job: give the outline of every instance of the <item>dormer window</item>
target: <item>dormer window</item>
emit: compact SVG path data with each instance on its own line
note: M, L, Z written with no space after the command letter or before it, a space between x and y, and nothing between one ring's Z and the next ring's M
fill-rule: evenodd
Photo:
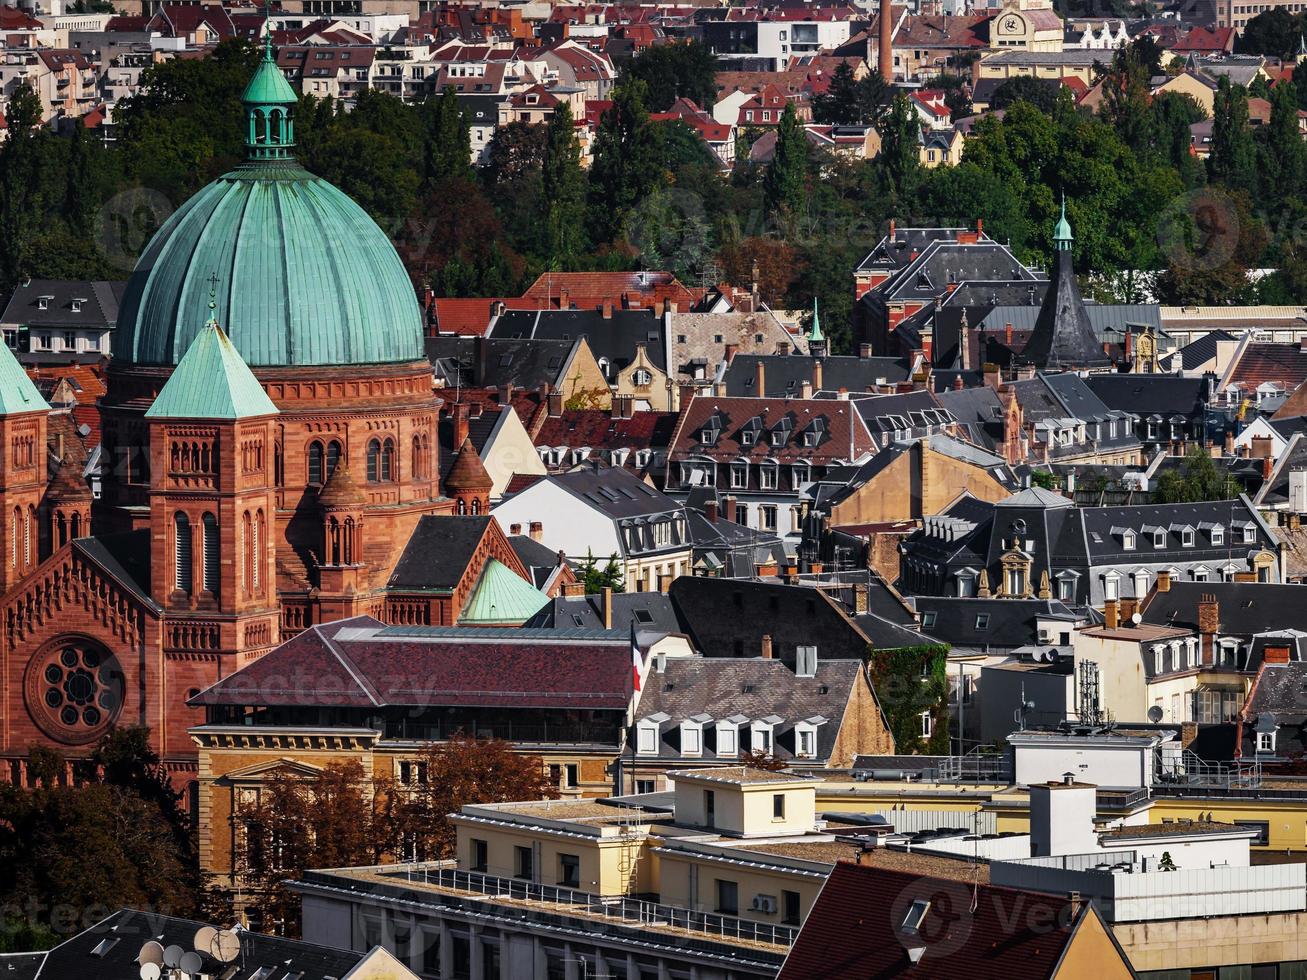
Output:
M71 311L75 313L81 312L85 300L82 298L75 298L70 301Z
M669 720L667 713L660 712L640 720L636 727L636 751L638 755L654 755L658 754L659 728L662 722Z
M755 753L768 756L773 755L774 741L774 726L782 720L775 716L770 716L755 721L750 725L751 743L751 750Z
M1190 528L1185 528L1181 530L1181 542L1183 547L1194 547L1194 531Z
M1166 531L1161 529L1155 529L1152 534L1154 549L1163 549L1166 545Z
M819 434L815 431L810 430L804 433L804 446L809 448L816 447L818 443Z
M37 306L39 310L48 310L50 301L54 296L44 295L37 298Z
M763 463L759 470L759 480L760 488L764 490L773 490L777 488L778 482L778 466L774 463Z
M731 465L730 472L730 485L732 489L743 489L748 487L748 463L735 462Z
M785 443L785 436L784 431L773 431L771 435L771 443L773 447L782 447Z
M681 744L681 756L701 756L703 751L702 725L692 720L683 721L680 728Z
M1136 536L1135 532L1131 530L1126 530L1122 537L1122 544L1123 550L1132 551L1136 549Z
M1212 544L1218 546L1222 545L1224 540L1224 531L1223 527L1217 526L1211 527L1210 535Z
M801 645L796 647L796 660L795 673L797 677L814 677L816 672L818 648L814 645Z

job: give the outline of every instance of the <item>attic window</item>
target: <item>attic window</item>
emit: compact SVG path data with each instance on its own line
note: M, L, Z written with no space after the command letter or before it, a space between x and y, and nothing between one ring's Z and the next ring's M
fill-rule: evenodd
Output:
M818 433L814 431L809 431L804 433L804 443L805 447L815 447L818 442Z
M1155 530L1153 533L1153 544L1155 548L1160 549L1165 547L1166 543L1166 532L1163 530Z
M975 630L987 630L989 623L989 614L980 614L976 616L975 625Z
M103 957L116 946L119 941L119 937L112 937L101 940L92 950L90 955L97 958Z
M1123 550L1134 550L1136 546L1136 534L1132 531L1127 531L1123 534L1122 541Z
M906 913L902 925L902 932L911 936L916 936L919 932L922 924L931 904L929 900L918 899L913 901Z
M922 628L931 628L936 624L937 616L937 611L928 611L923 613L922 618Z
M511 365L513 358L513 354L509 353L507 354L503 354L499 359L499 367L507 367Z
M641 608L634 610L634 616L637 622L645 625L652 624L654 620L652 615L648 609Z

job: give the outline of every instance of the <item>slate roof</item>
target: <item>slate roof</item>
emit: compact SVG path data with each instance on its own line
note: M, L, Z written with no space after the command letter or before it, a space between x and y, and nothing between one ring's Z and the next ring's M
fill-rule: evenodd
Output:
M955 647L1012 649L1039 643L1037 619L1059 619L1066 623L1065 630L1070 632L1079 618L1070 608L1058 600L937 597L921 595L914 600L921 619L921 629L930 635Z
M921 876L920 872L866 866L838 861L815 902L779 974L778 980L866 980L873 977L938 978L984 980L1044 980L1057 975L1070 940L1086 917L1097 915L1088 901L1072 916L1069 898L999 887L978 881L972 884ZM929 903L919 931L926 951L918 963L911 963L907 949L916 939L902 931L903 918L916 897ZM973 866L958 860L959 878ZM1117 946L1123 971L1129 967ZM965 915L965 929L960 928L958 915ZM932 956L931 939L940 945Z
M867 295L880 297L885 302L908 300L932 301L947 291L949 285L970 282L993 282L1038 281L1037 275L1022 264L1005 245L985 239L975 244L936 240L926 245L920 255L900 268L885 282Z
M43 955L40 980L83 980L92 976L110 980L132 980L140 976L137 958L143 944L152 940L165 947L176 945L187 951L193 950L195 934L206 923L149 912L125 909L115 912L88 929L70 937ZM241 954L230 980L252 980L256 977L296 976L304 980L321 980L347 975L367 954L241 930ZM206 972L226 975L225 970L213 969L214 960L207 958ZM6 958L0 958L0 972L8 978L15 975L4 971Z
M1042 368L1061 369L1103 367L1112 362L1100 345L1088 317L1072 265L1072 254L1069 247L1057 250L1055 273L1051 279L1033 329L1021 354L1023 360Z
M1299 718L1307 717L1307 662L1291 662L1286 664L1264 664L1261 669L1250 691L1244 710L1245 719L1252 720L1265 713L1293 716Z
M936 398L942 408L951 414L971 442L992 450L1004 439L1004 416L1001 402L995 390L987 385L960 389L946 389L937 392Z
M668 591L682 628L705 657L757 657L764 635L771 635L773 656L793 668L798 645L817 645L819 658L844 659L864 657L870 640L837 603L815 588L776 582L683 577L674 580Z
M367 616L312 627L198 694L189 703L198 706L230 705L245 706L433 707L442 706L624 710L628 704L632 680L630 636L621 632L562 635L556 632L495 627L479 630L466 627L389 627Z
M667 657L661 670L653 669L646 675L636 716L637 720L659 714L669 716L659 724L658 756L665 758L693 758L707 764L719 759L739 760L737 752L723 757L716 754L716 731L711 721L743 718L750 721L772 715L782 719L773 730L775 756L780 759L793 760L796 746L795 723L811 719L824 719L817 726L816 755L809 763L821 764L829 759L856 683L864 683L861 660L822 660L819 653L817 668L813 677L799 677L780 660L757 657L730 659L695 657ZM680 724L690 719L704 721L702 756L682 756L680 750Z
M427 515L420 519L408 541L387 585L388 589L399 591L451 591L461 582L493 519L490 515L471 516Z
M119 304L126 282L32 279L16 285L0 317L1 325L59 328L115 328ZM81 300L80 309L73 311L74 300ZM39 302L42 297L48 297L44 310Z
M1258 507L1282 507L1288 504L1290 475L1295 470L1307 467L1307 436L1302 433L1295 433L1277 461L1270 477L1259 490L1254 501Z
M77 539L72 542L73 549L101 568L116 582L150 609L160 611L151 596L151 558L150 533L148 529L137 530Z
M558 553L546 547L538 541L526 534L513 534L508 536L508 542L518 560L531 576L532 581L537 589L544 588L562 559L558 558Z
M653 633L664 634L680 632L680 626L670 599L664 594L655 591L612 594L613 630L629 629L633 621L638 633ZM525 625L538 628L579 629L603 629L601 595L587 595L574 597L557 597L545 606Z
M794 398L799 395L805 382L813 384L816 358L796 355L735 354L722 378L728 397L760 397L756 389L758 364L763 364L765 391L762 395L769 398ZM891 385L908 380L911 365L905 358L875 357L830 356L821 358L822 381L821 390L863 392L879 385Z
M617 520L666 514L682 510L680 502L662 493L620 467L584 465L567 472L546 478L607 517Z
M959 233L971 232L971 228L955 227L936 227L918 228L896 227L893 236L885 235L863 259L857 268L856 272L868 272L899 269L909 264L932 242L956 242ZM986 237L982 237L981 241L991 241Z
M1142 374L1094 374L1084 379L1084 383L1107 408L1128 412L1138 417L1153 415L1165 416L1180 415L1186 418L1200 417L1207 401L1207 380L1201 377L1195 378Z
M1237 341L1237 337L1228 331L1217 329L1204 334L1188 344L1158 359L1164 363L1169 363L1170 369L1175 370L1183 369L1192 370L1212 360L1217 355L1218 343L1222 341Z
M1212 595L1218 603L1220 634L1245 637L1282 630L1285 626L1302 622L1303 589L1301 585L1210 581L1206 582L1172 582L1170 591L1154 593L1142 615L1144 623L1198 629L1198 606L1203 595Z
M488 336L492 338L522 338L572 341L578 338L585 338L596 359L605 358L617 369L625 368L636 358L636 345L645 345L647 359L661 370L666 371L664 319L645 309L630 310L614 309L606 319L601 310L577 310L505 311L492 322Z
M439 378L443 378L447 387L466 386L493 387L510 384L518 388L535 389L544 384L557 387L578 343L575 339L538 340L495 337L438 336L425 339L426 353Z

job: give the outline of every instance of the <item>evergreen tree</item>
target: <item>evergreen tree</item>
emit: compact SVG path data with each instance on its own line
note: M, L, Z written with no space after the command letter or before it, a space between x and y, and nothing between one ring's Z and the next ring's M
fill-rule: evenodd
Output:
M646 104L652 112L665 112L679 98L689 99L701 108L710 108L717 97L716 76L717 65L715 55L703 44L691 41L662 44L647 48L632 59L623 73L623 81L639 80L647 86Z
M851 66L846 60L841 60L833 72L827 90L816 98L813 105L814 117L819 123L850 125L859 123L863 121L860 89Z
M30 238L37 228L40 203L37 191L38 126L41 122L42 111L40 101L25 81L16 88L5 110L9 136L0 149L0 287L10 287L22 277L30 245Z
M796 214L802 210L804 203L807 160L807 139L792 102L784 110L777 131L773 159L766 169L763 180L763 187L766 205L769 210Z
M1150 108L1150 78L1147 66L1133 45L1117 49L1113 56L1111 67L1103 79L1104 98L1103 117L1115 128L1122 141L1136 154L1151 152L1154 142L1154 116Z
M1264 199L1278 201L1297 196L1304 170L1304 146L1298 127L1296 93L1289 85L1279 85L1272 92L1272 109L1269 124L1261 133L1262 161L1259 169L1262 182L1262 195Z
M584 251L585 179L580 163L580 148L575 135L573 116L569 105L563 102L553 114L547 128L542 167L545 235L544 252L552 268L565 268Z
M1256 152L1248 121L1248 108L1246 91L1240 86L1232 85L1227 75L1221 75L1214 102L1212 148L1208 161L1209 181L1222 184L1230 189L1255 190L1256 176L1255 172Z
M910 105L906 96L900 94L895 97L881 131L882 142L880 158L882 176L889 189L903 197L907 196L914 188L920 165L921 132L916 112Z
M62 215L70 232L77 236L90 237L94 210L99 202L96 193L95 156L97 148L88 135L80 119L75 122L69 143L65 190Z
M614 88L611 106L603 113L595 140L593 161L590 170L590 221L595 242L611 241L625 225L632 211L657 183L661 175L659 143L646 108L646 86L642 80L632 79Z

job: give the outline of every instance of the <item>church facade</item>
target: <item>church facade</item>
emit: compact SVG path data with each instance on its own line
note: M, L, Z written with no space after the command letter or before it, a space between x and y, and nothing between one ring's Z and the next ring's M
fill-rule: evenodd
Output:
M0 347L0 549L0 779L24 780L27 750L36 743L57 748L75 765L113 725L146 725L177 786L193 783L196 751L187 729L204 720L188 699L312 625L360 614L387 620L386 584L420 520L455 509L439 485L437 424L441 404L422 345L421 317L409 278L383 231L349 198L293 160L295 96L267 52L243 96L248 125L246 161L186 202L155 235L133 272L123 302L101 410L103 493L95 502L76 468L85 457L50 437L51 411L9 353ZM458 491L464 513L489 510L479 485Z

